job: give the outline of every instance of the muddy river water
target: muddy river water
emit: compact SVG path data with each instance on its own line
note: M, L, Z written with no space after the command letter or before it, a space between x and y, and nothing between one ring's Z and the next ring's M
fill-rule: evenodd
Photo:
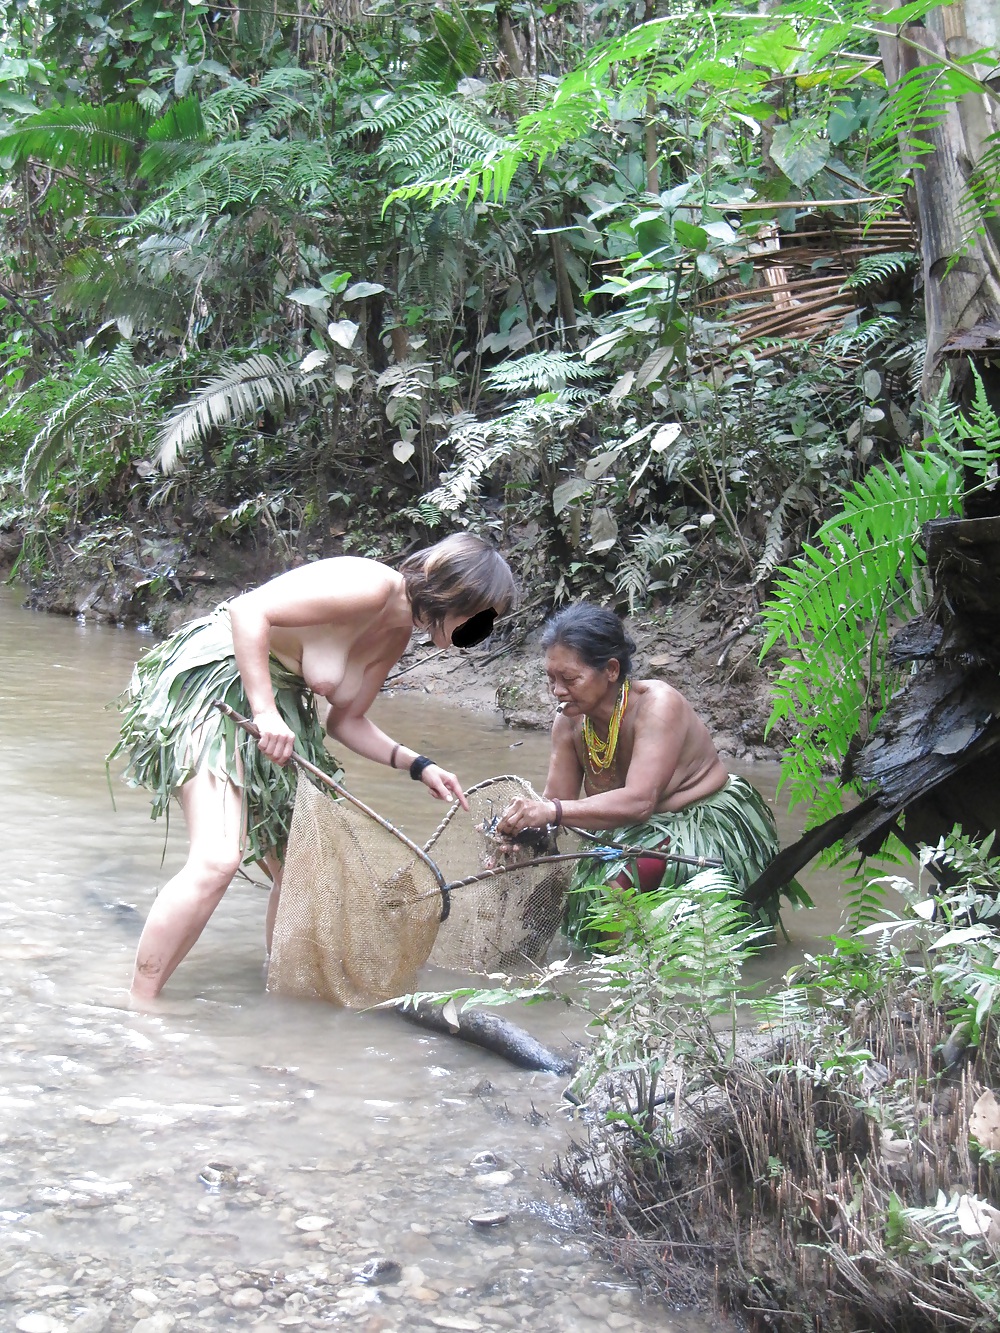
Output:
M262 934L265 893L253 885L236 883L154 1013L128 1011L125 991L141 923L155 889L182 859L183 839L149 820L146 797L115 782L113 808L103 761L117 734L113 701L150 636L22 611L16 590L0 588L0 808L4 852L0 902L0 1328L32 1333L167 1333L171 1330L348 1328L370 1333L425 1329L652 1330L706 1333L722 1320L642 1301L631 1284L590 1250L571 1201L543 1173L578 1130L561 1095L566 1079L520 1071L461 1041L425 1033L386 1013L356 1013L265 994ZM401 691L378 700L374 715L398 738L447 762L467 785L501 771L542 783L547 737ZM358 793L422 840L443 810L405 776L352 758L349 782ZM807 884L820 906L787 919L792 938L755 965L761 975L778 977L840 922L837 883L815 875ZM579 1021L544 1006L511 1016L553 1046L582 1037ZM778 769L760 765L745 771L772 797ZM473 1227L470 1217L493 1211L509 1216L500 1226ZM357 1280L379 1259L390 1261L373 1284ZM785 840L796 831L781 815Z

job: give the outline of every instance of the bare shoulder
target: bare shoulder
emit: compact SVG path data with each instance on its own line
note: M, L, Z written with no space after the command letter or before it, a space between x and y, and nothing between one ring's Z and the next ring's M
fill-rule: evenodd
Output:
M352 619L356 616L377 614L398 594L403 581L398 573L377 561L359 557L344 556L328 558L302 565L283 573L244 595L245 602L260 607L274 624L290 626L316 624L331 617Z
M653 679L633 681L630 687L630 697L637 705L636 714L645 720L662 719L675 722L679 717L693 715L692 706L681 692L667 682Z

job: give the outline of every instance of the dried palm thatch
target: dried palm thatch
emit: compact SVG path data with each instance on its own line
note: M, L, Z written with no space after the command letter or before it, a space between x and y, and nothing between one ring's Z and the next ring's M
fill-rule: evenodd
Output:
M753 262L753 285L747 289L739 285L730 272L713 284L713 294L698 301L699 314L724 312L739 334L739 345L764 339L793 342L808 342L825 338L842 325L845 318L861 306L860 293L846 285L862 260L881 254L915 250L917 242L913 225L904 217L892 217L865 223L846 221L825 212L800 217L800 229L790 233L780 233L776 223L760 231L741 262Z

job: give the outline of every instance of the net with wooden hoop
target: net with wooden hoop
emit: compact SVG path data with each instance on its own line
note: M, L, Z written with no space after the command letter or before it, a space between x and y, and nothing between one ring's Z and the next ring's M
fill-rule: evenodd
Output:
M543 959L561 923L573 860L500 866L492 826L515 795L538 799L529 784L517 776L493 778L468 790L469 812L454 804L423 849L407 843L375 816L347 800L335 800L309 781L299 778L268 974L268 990L287 995L320 998L350 1007L362 1007L416 990L418 970L425 965L480 972L507 971Z
M348 1007L367 1007L414 991L423 965L481 973L508 972L543 960L562 922L573 865L582 856L620 860L623 854L661 855L665 861L689 859L643 849L585 844L583 830L560 830L560 846L556 848L553 830L526 830L514 851L503 849L494 831L500 816L516 796L540 799L529 783L514 774L494 777L467 789L468 812L455 802L423 848L311 763L295 753L291 759L300 771L272 942L267 990L285 995L322 999ZM254 735L257 728L220 700L214 705ZM699 859L697 865L720 864Z

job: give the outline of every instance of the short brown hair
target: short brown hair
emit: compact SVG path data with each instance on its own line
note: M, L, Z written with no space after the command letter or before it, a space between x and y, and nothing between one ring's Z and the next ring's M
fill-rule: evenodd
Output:
M448 615L471 616L490 607L502 616L514 605L516 589L512 572L500 552L483 539L469 533L456 533L406 558L399 567L404 580L414 619L433 626L441 626Z

